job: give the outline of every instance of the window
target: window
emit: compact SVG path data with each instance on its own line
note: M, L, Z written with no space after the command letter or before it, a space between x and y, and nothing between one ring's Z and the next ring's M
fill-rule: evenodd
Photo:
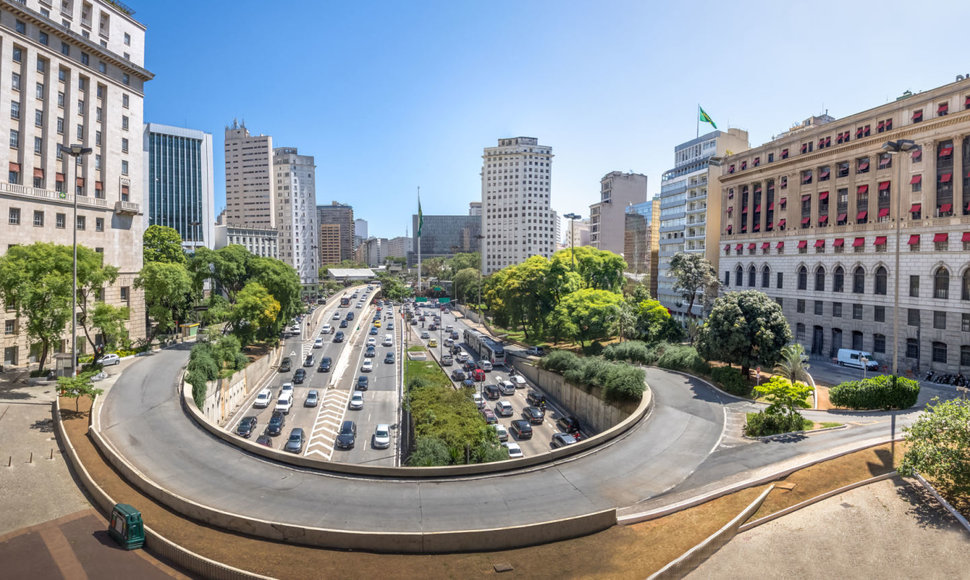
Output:
M21 86L21 76L17 73L12 73L12 89L18 91L20 90Z
M103 232L104 230L104 218L96 218L96 221L95 228L97 232Z
M864 270L861 266L857 266L853 273L853 293L857 293L859 294L864 293L865 281L865 274Z
M857 166L856 173L867 173L869 170L869 158L867 157L857 158L856 162Z
M130 46L131 42L131 37L129 33L124 33L124 45L126 46Z
M84 128L82 124L78 124L76 128L76 132L77 138L79 141L83 141L84 132Z
M99 61L98 66L98 71L102 73L106 73L106 71L107 67L105 62L103 61Z
M960 366L970 366L970 345L962 345L960 353Z
M45 46L49 44L49 37L47 33L43 32L39 32L38 37L38 41Z
M89 55L86 53L82 52L81 55L81 60L82 64L87 65L89 65Z
M919 358L919 352L918 343L916 339L909 338L906 342L906 358L916 359Z
M66 56L70 56L70 45L64 42L61 42L61 53Z
M884 306L874 306L874 320L877 322L885 322L886 318L885 317L885 311L886 311Z
M122 152L124 153L128 153L129 151L129 142L127 138L122 138Z
M756 283L756 271L754 265L750 265L748 272L748 287L755 287Z
M797 290L807 290L807 267L803 266L799 268L797 275Z
M735 286L742 286L742 280L743 272L742 267L738 264L735 271Z
M768 288L770 285L770 270L767 265L763 267L762 271L761 288Z
M122 129L124 130L128 130L129 126L129 117L127 116L123 116L122 119Z
M58 229L64 229L66 226L66 214L62 213L57 213L55 216L55 227Z
M777 272L776 277L776 288L778 289L782 289L783 287L783 272Z
M887 295L888 275L886 268L880 265L875 272L875 295Z
M35 126L40 127L44 126L43 125L43 117L44 117L42 109L39 109L35 110Z
M13 62L17 62L18 63L22 62L22 57L23 53L21 47L14 47L12 53L12 58Z
M825 285L825 271L824 267L820 266L815 270L815 285L814 287L815 291L824 291Z
M863 304L853 304L852 318L856 320L861 320L863 317Z
M874 334L873 339L873 351L877 353L885 353L886 341L885 335L879 334Z
M127 94L123 94L122 97L122 104L125 109L129 108L129 95Z
M11 101L11 119L20 119L20 101Z
M964 272L962 279L961 290L961 300L970 301L970 269Z
M20 208L9 208L8 221L9 225L20 225Z
M34 152L39 154L42 153L43 149L43 138L39 137L35 137L34 140Z
M946 311L934 311L933 327L934 329L945 330L946 328Z
M5 334L9 335L16 334L16 319L6 319L5 322Z
M36 92L36 98L42 101L45 97L45 85L42 83L37 83L35 88Z
M832 307L832 317L842 317L842 312L843 304L840 302L833 302Z
M65 104L65 93L63 92L58 92L57 100L57 104L59 108L64 108Z
M127 160L122 160L121 164L121 174L127 176L129 173L129 164Z
M95 136L95 143L98 147L102 145L102 132L100 131L96 131Z
M910 297L919 297L920 275L910 275L909 294Z
M844 271L841 266L837 266L834 271L833 278L833 292L837 292L840 293L844 291Z
M10 133L9 146L12 148L19 148L19 130L11 129Z
M948 299L949 279L949 271L941 265L934 274L934 298L941 299Z
M799 313L804 313L805 311L805 300L803 299L798 299L796 302L796 311Z
M961 320L961 332L970 332L970 313L963 313Z
M56 120L57 132L59 134L63 134L64 132L64 118L60 117Z
M38 58L36 62L36 68L37 72L43 73L45 72L47 67L47 63L45 60Z
M946 343L940 342L932 342L932 358L933 362L942 363L944 364L947 363L947 347Z
M33 216L33 225L36 227L43 227L44 223L44 219L45 213L42 211L35 210Z
M130 84L130 75L126 73L125 72L122 76L122 80L123 84L128 85Z
M18 33L22 34L26 34L26 25L23 21L17 20L15 22L15 28Z
M728 287L729 285L730 287L730 271L725 271L724 276L724 286Z
M814 301L814 314L817 316L822 316L823 314L823 302L818 300Z
M101 154L96 154L95 157L95 169L97 170L101 170L102 166L102 158Z
M129 303L130 297L129 286L122 286L120 289L121 296L121 300L127 304Z
M908 326L920 326L920 309L908 309L907 316L907 322Z

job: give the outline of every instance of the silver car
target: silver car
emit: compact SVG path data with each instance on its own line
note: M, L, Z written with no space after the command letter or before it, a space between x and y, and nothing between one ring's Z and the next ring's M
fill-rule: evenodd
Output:
M389 424L378 424L375 430L373 441L373 447L376 449L387 449L390 445L390 439Z

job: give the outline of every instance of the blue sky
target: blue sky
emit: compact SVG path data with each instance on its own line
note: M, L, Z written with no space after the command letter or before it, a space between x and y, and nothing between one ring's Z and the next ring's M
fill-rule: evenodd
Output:
M224 207L223 129L237 117L254 133L272 134L275 146L293 146L317 159L317 203L343 202L354 206L356 217L368 220L371 236L403 236L416 211L416 187L420 186L424 214L466 214L469 201L480 200L481 151L503 137L532 136L553 147L552 208L586 216L598 197L600 177L614 169L648 174L650 197L659 192L661 173L673 165L673 146L695 136L696 107L699 102L721 128L746 128L755 147L810 115L826 112L838 118L885 103L908 89L917 92L952 82L957 74L970 73L970 59L961 48L970 14L968 2L832 1L799 2L507 1L240 1L127 0L147 29L146 67L156 75L146 88L145 121L205 130L214 134L216 211Z

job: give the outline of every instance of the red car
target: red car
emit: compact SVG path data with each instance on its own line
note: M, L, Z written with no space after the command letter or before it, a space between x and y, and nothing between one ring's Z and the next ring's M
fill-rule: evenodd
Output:
M472 377L474 381L480 382L484 382L486 378L485 372L480 369L474 369L472 373Z

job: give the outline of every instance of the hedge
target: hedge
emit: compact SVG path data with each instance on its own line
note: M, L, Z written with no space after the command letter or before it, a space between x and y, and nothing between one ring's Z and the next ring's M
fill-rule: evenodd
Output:
M752 391L752 387L749 382L743 376L740 371L729 366L713 368L711 372L711 379L716 383L725 391L736 396L750 398Z
M896 377L889 375L880 375L859 381L846 381L829 390L829 400L835 406L861 410L874 409L906 409L916 404L920 389L918 381L902 377Z
M758 437L811 429L813 422L805 419L799 414L789 415L764 411L755 413L747 413L747 421L744 427L744 434L750 437Z
M600 358L581 358L568 351L554 351L539 361L540 368L562 374L567 381L585 388L597 387L603 389L603 396L607 401L620 402L627 401L640 402L645 388L645 374L643 370L626 364L609 362Z

